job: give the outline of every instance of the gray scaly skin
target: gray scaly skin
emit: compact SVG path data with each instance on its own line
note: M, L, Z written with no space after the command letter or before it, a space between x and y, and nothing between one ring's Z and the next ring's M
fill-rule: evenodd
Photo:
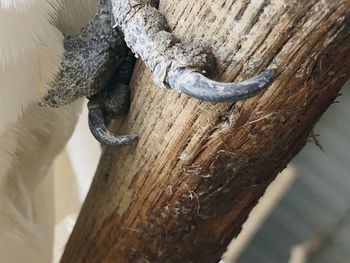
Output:
M85 96L89 97L102 90L107 83L112 77L116 70L125 60L128 54L128 50L126 46L121 32L113 28L114 22L110 10L111 7L108 0L101 0L98 12L88 25L83 28L80 34L70 37L66 37L64 41L64 57L62 62L60 71L52 84L47 96L42 100L41 104L45 106L57 107L71 103L77 99Z
M121 107L124 101L128 101L123 83L127 83L130 77L133 61L128 54L126 44L135 55L143 60L152 73L154 81L158 86L175 89L197 99L214 102L234 102L252 97L264 89L272 82L274 72L271 68L251 79L238 83L221 83L209 79L202 74L214 72L214 58L209 51L195 45L185 45L178 41L175 36L168 32L166 21L160 12L152 6L151 0L100 0L98 13L79 35L65 39L65 53L60 72L57 76L48 95L42 100L42 105L54 107L70 103L79 97L86 96L90 98L88 105L89 111L89 126L92 133L98 141L105 145L112 146L129 144L138 137L133 135L116 136L109 132L105 120L105 116L116 116L126 112L126 107ZM118 68L123 65L119 71L119 77L112 77L118 74Z
M113 14L115 21L124 34L126 43L131 50L144 61L153 74L153 78L156 84L161 87L166 87L175 89L197 99L214 102L234 102L252 97L268 86L272 80L274 71L270 69L251 79L240 83L221 83L210 80L200 73L210 73L214 71L214 58L210 52L197 45L185 45L178 41L175 36L167 31L167 25L164 17L156 8L152 7L150 0L112 0Z

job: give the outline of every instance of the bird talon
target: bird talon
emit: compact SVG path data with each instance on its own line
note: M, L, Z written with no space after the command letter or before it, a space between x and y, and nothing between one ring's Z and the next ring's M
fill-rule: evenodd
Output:
M102 144L106 146L113 147L132 144L131 143L138 139L138 135L116 135L110 132L105 122L103 106L99 102L92 99L89 101L88 106L89 111L88 118L89 127L91 132L96 139Z
M169 78L169 83L171 87L197 99L213 102L235 102L252 97L269 86L274 78L275 74L275 69L268 69L256 76L250 79L237 83L222 83L210 79L200 73L188 68L176 70Z

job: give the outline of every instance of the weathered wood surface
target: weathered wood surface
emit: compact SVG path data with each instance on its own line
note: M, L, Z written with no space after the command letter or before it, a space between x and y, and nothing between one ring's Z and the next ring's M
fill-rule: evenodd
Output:
M118 133L140 134L140 140L132 146L120 149L106 149L86 201L62 259L62 263L115 262L121 263L141 262L162 263L217 262L231 239L238 234L249 213L269 184L305 144L312 128L322 114L338 95L339 89L350 76L350 0L219 0L215 1L199 0L160 1L160 9L165 14L171 28L179 38L187 42L195 41L211 47L219 62L217 79L226 81L239 80L252 76L268 66L273 66L279 70L278 78L263 95L234 105L204 103L172 91L158 89L153 84L150 75L141 62L137 64L132 82L133 98L130 113Z

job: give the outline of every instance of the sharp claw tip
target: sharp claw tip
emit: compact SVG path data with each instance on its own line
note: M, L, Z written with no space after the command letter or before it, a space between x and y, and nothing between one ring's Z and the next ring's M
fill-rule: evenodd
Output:
M130 137L131 142L129 143L132 143L140 138L139 137L139 136L134 134L133 135L129 135Z
M98 141L102 144L106 146L113 147L125 145L128 145L138 139L138 135L116 135L110 132L104 121L103 115L102 113L102 109L97 107L98 108L90 108L89 115L89 127L93 135L96 139Z
M258 88L262 90L268 88L275 78L277 71L275 68L269 68L265 70L255 78L260 80L257 82Z
M276 77L277 73L278 72L276 68L269 68L265 70L266 77L271 81Z

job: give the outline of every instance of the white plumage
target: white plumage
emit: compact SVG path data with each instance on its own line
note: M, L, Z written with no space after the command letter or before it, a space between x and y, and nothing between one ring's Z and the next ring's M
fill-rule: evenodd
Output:
M50 262L49 254L51 248L46 247L48 243L41 234L40 227L33 223L31 205L31 194L41 180L47 173L54 158L63 147L73 131L81 106L79 101L67 106L57 109L41 108L38 103L48 90L50 82L59 69L63 53L63 34L74 34L86 23L96 10L97 0L0 0L0 262L13 263L20 263L24 262L33 263Z

